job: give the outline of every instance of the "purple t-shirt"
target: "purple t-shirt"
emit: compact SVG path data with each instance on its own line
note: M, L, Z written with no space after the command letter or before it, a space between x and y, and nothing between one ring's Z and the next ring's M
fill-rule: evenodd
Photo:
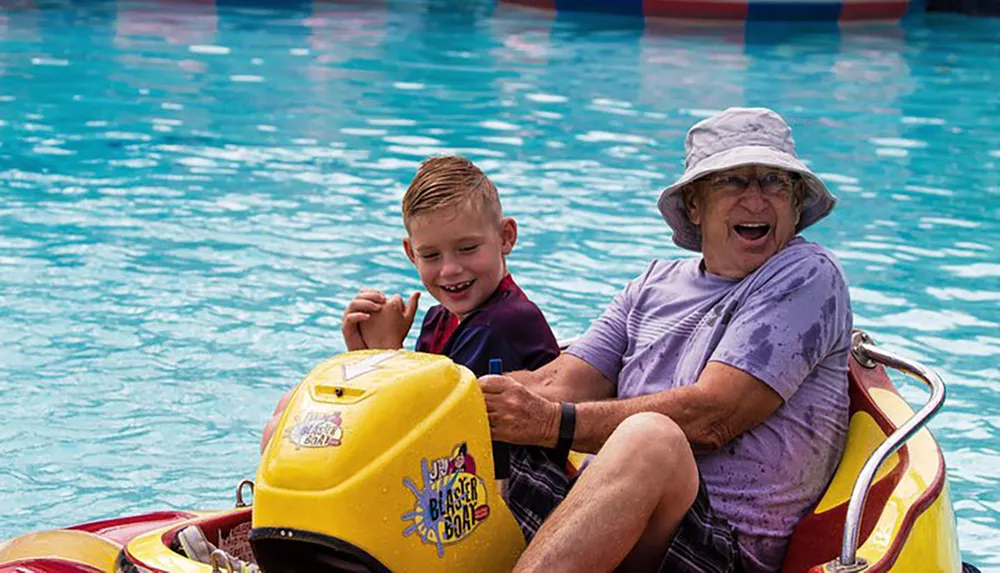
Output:
M767 384L783 398L784 404L766 420L714 452L696 454L697 464L714 509L728 520L737 533L744 558L752 569L778 571L794 526L819 498L838 464L844 446L848 421L847 372L852 318L845 276L832 254L820 246L798 237L744 279L729 279L704 271L700 259L654 261L642 276L631 282L568 352L598 368L616 387L618 397L632 397L694 384L709 360L724 363L750 374Z

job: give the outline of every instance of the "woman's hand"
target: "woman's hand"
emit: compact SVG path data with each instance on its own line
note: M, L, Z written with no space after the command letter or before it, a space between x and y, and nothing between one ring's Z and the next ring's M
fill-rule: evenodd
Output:
M479 378L479 383L484 395L491 432L493 440L515 444L554 447L557 442L561 410L559 403L551 401L539 395L509 376L488 375Z

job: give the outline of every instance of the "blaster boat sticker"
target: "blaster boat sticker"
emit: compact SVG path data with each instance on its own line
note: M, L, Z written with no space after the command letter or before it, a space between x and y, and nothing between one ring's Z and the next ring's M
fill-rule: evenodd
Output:
M454 448L451 455L431 460L424 458L421 463L422 487L418 487L410 478L404 478L404 484L416 498L413 509L402 515L402 520L412 522L403 532L404 537L416 533L423 543L436 545L438 557L443 557L445 546L460 542L471 534L481 522L487 519L490 513L484 480L476 474L476 466L473 456L469 454L466 443L461 443Z
M297 417L294 425L285 431L284 437L300 448L321 448L339 446L343 438L343 430L341 426L341 412L327 412L309 411L303 416Z

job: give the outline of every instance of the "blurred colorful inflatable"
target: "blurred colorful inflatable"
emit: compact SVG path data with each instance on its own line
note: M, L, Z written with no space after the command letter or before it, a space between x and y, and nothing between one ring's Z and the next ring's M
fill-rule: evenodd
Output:
M818 1L800 0L502 0L506 2L557 12L597 12L665 19L756 21L845 21L868 20L898 20L911 9L911 0L822 0Z

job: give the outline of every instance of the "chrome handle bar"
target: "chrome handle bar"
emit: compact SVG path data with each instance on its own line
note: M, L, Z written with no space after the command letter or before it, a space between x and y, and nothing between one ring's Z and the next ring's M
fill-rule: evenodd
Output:
M878 348L866 333L856 330L852 335L851 348L855 358L863 367L874 368L876 363L896 369L922 381L930 387L931 394L924 406L886 439L869 457L856 480L848 506L844 527L841 556L833 569L842 572L863 570L868 565L856 557L862 512L875 474L888 457L928 423L944 403L946 394L944 382L934 371L921 364Z

